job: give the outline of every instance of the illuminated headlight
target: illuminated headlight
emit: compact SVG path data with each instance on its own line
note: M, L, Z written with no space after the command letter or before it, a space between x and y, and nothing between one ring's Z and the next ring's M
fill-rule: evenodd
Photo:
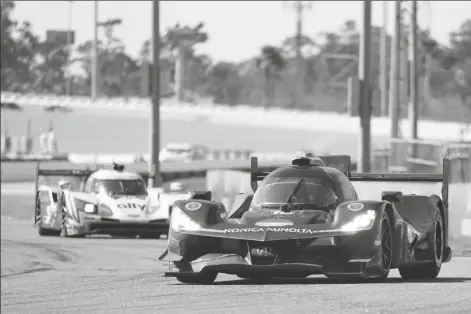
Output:
M92 214L96 213L96 207L95 205L78 199L74 199L75 208L79 211L82 211L86 213Z
M366 213L356 217L350 222L341 227L342 232L343 231L357 231L361 230L370 229L374 222L376 216L375 211L369 209Z
M172 210L170 222L171 229L178 232L185 231L196 231L201 229L201 226L195 221L191 218L178 207L174 206Z

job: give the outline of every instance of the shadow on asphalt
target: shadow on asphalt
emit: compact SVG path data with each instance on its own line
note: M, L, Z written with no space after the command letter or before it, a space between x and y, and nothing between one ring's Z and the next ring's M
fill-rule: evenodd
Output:
M374 280L347 280L323 278L321 278L285 279L258 280L246 279L227 281L222 281L216 282L212 285L221 285L225 286L236 285L291 285L296 284L300 285L305 284L370 284L374 283L378 284L409 283L458 283L471 282L471 277L443 278L438 278L431 280L405 280L401 278L389 278L385 280L376 281Z

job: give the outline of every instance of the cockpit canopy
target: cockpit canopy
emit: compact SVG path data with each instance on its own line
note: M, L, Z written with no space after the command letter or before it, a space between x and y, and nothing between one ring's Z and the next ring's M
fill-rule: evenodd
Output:
M318 207L328 209L336 206L339 199L334 190L333 184L324 178L308 177L280 177L272 176L264 179L254 195L252 202L252 208L255 209L262 207L262 205L273 205L294 204L309 204Z

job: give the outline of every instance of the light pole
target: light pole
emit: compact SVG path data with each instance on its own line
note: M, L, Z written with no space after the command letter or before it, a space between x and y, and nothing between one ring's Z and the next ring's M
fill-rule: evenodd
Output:
M388 7L389 5L389 1L383 1L382 5L383 21L383 25L381 31L380 56L380 68L381 77L380 75L381 97L381 116L387 116L388 106L388 86L387 77L388 69L387 54L388 56L387 49L387 29L389 13Z
M361 163L359 163L359 172L370 173L371 165L371 99L370 95L371 87L371 17L371 0L363 0L363 14L362 27L360 37L359 79L361 83L360 98L360 114L361 136Z
M304 59L302 53L303 29L304 23L303 16L306 9L312 9L312 1L297 1L292 1L292 7L294 8L296 16L296 33L295 37L296 59L296 76L297 80L296 103L297 107L302 105L304 90L304 75L305 71L304 66Z
M94 19L93 24L94 35L93 39L92 60L91 83L91 97L94 101L98 95L98 84L99 80L98 75L98 1L96 0L94 2Z
M160 29L159 0L153 0L152 3L153 8L152 9L153 14L152 17L152 42L153 62L152 71L153 81L151 97L152 102L150 120L150 134L149 138L150 142L150 158L148 163L150 176L148 186L151 187L159 187L162 185L160 173L159 153L160 147L160 63Z
M66 72L67 77L66 88L66 94L69 95L71 94L72 86L71 87L72 80L70 68L71 55L72 49L71 44L72 46L72 7L73 1L68 1L68 22L67 43L67 47L68 55L67 53Z

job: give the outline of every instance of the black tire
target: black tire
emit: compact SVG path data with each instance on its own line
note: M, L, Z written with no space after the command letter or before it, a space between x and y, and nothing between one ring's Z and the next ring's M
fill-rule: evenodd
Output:
M432 261L429 263L411 266L401 267L399 268L399 272L402 278L406 280L429 279L435 279L438 275L441 269L442 261L443 263L444 244L443 221L440 214L434 225L434 231L429 234L429 238L428 240L432 248Z
M160 233L150 233L148 234L141 234L139 235L139 239L159 239L161 235Z
M39 199L39 194L36 202L36 206L33 219L37 229L39 235L42 236L56 236L60 235L60 231L52 230L45 228L42 227L42 217L41 212L39 206L40 206ZM38 211L40 216L38 221L37 219L38 213Z
M392 267L393 249L393 237L391 223L388 213L384 211L381 221L381 247L380 251L382 262L379 279L385 279L387 278Z
M42 222L40 221L42 220L38 221L37 226L38 234L41 236L56 236L60 234L60 232L54 230L50 230L42 227Z
M198 284L207 285L212 284L215 280L217 276L217 273L209 272L207 273L202 273L187 275L177 275L176 278L179 282L187 284Z
M242 279L257 280L267 281L272 279L272 277L271 276L263 275L238 275L236 276Z

